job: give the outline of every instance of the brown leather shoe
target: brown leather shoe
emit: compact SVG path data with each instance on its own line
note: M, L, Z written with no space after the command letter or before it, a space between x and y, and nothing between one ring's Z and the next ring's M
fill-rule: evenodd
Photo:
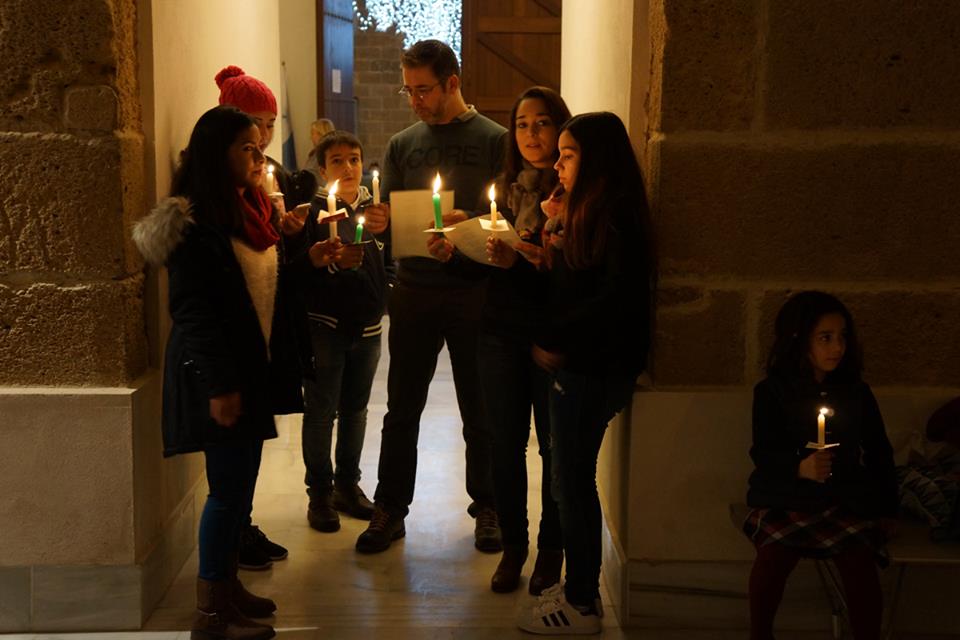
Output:
M528 555L527 545L505 545L501 558L496 570L491 579L491 590L497 593L508 593L517 589L523 567Z
M339 516L332 504L332 488L321 495L310 499L307 516L310 527L321 532L337 532L340 528L340 523Z
M249 619L241 613L231 601L234 588L231 580L211 581L198 578L197 585L197 609L191 629L191 640L267 640L276 636L272 626L259 623Z
M361 520L370 520L374 512L374 505L367 497L358 484L342 486L336 484L333 491L332 504L333 508L339 511Z
M562 550L548 550L544 549L538 551L533 572L529 584L529 592L531 595L540 596L544 590L560 582L564 554Z
M247 591L238 578L238 563L236 560L230 568L230 575L227 581L230 585L231 591L230 598L232 603L242 615L252 618L264 618L272 616L277 607L274 601L268 598L257 596Z

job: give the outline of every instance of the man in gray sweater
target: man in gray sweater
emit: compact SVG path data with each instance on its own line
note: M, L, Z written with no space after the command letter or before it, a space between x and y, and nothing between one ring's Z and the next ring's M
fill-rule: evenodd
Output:
M466 446L466 490L472 501L467 510L475 519L475 546L482 551L500 551L501 543L492 490L490 436L485 426L477 370L477 344L485 281L452 271L445 265L431 258L408 257L399 259L398 280L388 300L390 361L387 411L383 425L374 514L368 528L357 538L356 549L366 553L380 552L405 535L404 519L413 500L420 420L440 351L445 341L449 351ZM459 64L450 46L435 40L422 40L404 52L401 58L403 89L420 121L391 137L384 161L383 200L388 203L391 190L428 189L438 171L445 187L455 191L455 211L443 217L446 225L467 219L477 207L482 192L499 172L506 129L466 105L461 92ZM377 228L385 227L389 219L389 204L367 208L365 217Z

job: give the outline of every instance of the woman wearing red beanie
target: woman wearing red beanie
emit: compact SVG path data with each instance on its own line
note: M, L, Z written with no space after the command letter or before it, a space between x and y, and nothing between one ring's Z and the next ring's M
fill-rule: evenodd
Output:
M251 116L260 128L260 149L264 152L272 140L278 113L277 102L273 93L264 82L245 73L239 66L227 66L214 77L220 91L219 104L234 106ZM309 171L288 172L277 160L267 157L267 163L275 166L274 174L280 190L284 195L284 203L286 210L291 211L298 205L310 201L317 189L316 175Z

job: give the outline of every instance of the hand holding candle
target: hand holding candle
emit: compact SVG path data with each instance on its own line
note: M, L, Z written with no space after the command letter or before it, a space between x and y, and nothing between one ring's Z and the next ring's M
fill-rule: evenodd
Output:
M373 170L372 174L373 176L372 181L373 203L374 205L378 205L381 203L380 198L380 186L379 171Z
M440 190L442 185L441 179L438 172L433 183L433 194L432 198L433 202L435 219L435 229L443 229L443 224L441 208Z

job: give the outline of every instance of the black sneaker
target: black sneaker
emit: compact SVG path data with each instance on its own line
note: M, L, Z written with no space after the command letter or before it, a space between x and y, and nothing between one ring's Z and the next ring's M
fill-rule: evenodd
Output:
M288 558L288 550L284 547L268 539L266 535L255 525L251 525L249 528L254 541L265 553L271 561L278 561Z
M475 522L475 546L478 550L491 553L502 551L502 540L496 512L492 507L480 507L476 509Z
M338 511L343 512L355 518L363 520L370 520L374 512L374 505L367 497L358 484L343 486L335 485L333 492L332 502L333 508Z
M392 542L405 536L404 517L390 514L382 505L376 505L368 527L358 538L356 544L356 550L361 553L377 553L387 550Z
M241 569L258 571L269 569L272 565L272 561L265 550L258 542L253 532L254 527L248 526L241 531L239 544L238 561L238 565Z
M328 491L310 500L307 513L307 517L310 527L319 531L328 533L337 532L340 528L340 521L337 511L333 508L332 503L331 495L328 489Z

